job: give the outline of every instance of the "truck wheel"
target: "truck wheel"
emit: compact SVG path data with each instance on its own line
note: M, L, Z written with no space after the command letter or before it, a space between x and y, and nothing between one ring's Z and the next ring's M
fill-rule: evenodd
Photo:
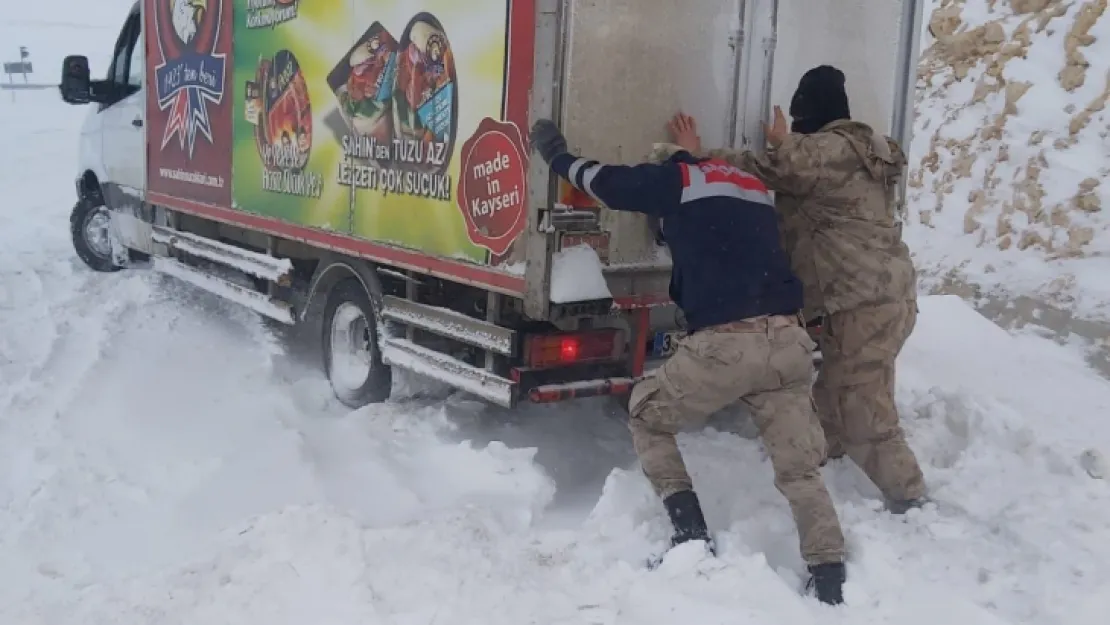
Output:
M358 280L348 279L335 285L328 294L322 321L322 348L325 371L336 396L345 406L355 409L371 403L385 402L390 396L392 384L391 370L382 360L378 344L378 335L373 307L365 290Z
M115 264L112 257L112 247L109 230L110 216L107 207L82 199L77 202L70 215L72 242L77 255L89 268L99 272L113 272L118 271L122 268Z

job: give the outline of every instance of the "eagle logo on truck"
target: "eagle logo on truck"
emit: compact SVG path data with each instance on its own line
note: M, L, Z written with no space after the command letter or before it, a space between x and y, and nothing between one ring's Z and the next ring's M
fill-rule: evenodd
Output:
M224 95L227 61L226 55L215 53L226 0L156 0L153 4L157 46L160 57L154 70L155 92L159 109L169 113L161 144L161 150L176 138L180 149L192 157L198 134L202 135L210 144L213 140L208 105L221 103Z

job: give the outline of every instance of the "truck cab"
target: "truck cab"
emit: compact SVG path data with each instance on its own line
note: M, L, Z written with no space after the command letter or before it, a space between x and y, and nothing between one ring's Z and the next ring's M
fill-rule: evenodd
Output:
M62 98L69 103L87 105L87 112L81 131L75 180L78 202L71 219L76 250L83 261L96 269L113 271L122 268L113 258L112 242L119 241L123 231L110 232L113 223L118 227L122 220L113 215L108 219L107 212L141 205L144 197L146 156L145 109L145 47L142 35L141 4L136 2L128 14L114 45L110 64L100 80L89 79L89 66L84 57L68 57L63 68ZM125 240L138 250L149 248L140 237L128 236ZM67 77L89 87L66 91Z

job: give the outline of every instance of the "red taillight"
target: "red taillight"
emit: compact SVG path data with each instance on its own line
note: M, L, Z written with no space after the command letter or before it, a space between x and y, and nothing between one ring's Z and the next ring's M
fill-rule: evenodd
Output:
M566 338L563 338L560 343L560 357L563 362L572 362L578 359L580 342L577 337L570 337Z
M546 368L579 363L617 359L621 354L622 346L618 340L621 334L620 330L604 329L570 334L533 335L527 338L524 357L528 367L534 368Z

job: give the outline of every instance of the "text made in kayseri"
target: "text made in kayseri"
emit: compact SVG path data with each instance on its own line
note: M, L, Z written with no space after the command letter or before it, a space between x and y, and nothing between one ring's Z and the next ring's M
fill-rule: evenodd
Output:
M485 161L475 164L471 169L472 179L485 183L486 198L470 198L469 203L470 213L476 217L488 217L508 207L512 207L521 204L523 200L521 187L518 183L507 189L503 189L499 174L508 173L512 165L509 155L498 150L494 157Z

